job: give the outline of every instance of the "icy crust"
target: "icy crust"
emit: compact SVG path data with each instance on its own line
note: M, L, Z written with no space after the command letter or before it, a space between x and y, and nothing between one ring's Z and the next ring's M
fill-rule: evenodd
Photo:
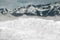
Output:
M0 22L0 40L60 40L60 34L59 36L60 32L60 30L59 32L60 28L59 25L60 27L60 22L55 22L52 20L48 20L40 19L36 18L38 19L33 18L29 18L25 19L27 18L22 19L24 18L21 18L11 21Z

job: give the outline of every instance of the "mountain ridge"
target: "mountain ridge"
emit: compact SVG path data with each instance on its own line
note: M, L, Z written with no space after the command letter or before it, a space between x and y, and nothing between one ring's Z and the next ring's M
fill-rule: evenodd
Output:
M43 4L33 5L35 4L30 4L26 6L20 7L14 8L16 9L9 10L6 8L0 8L0 13L4 15L7 14L9 14L13 16L17 17L25 15L30 16L41 16L45 17L50 16L60 15L60 3L58 2L54 2L56 3Z

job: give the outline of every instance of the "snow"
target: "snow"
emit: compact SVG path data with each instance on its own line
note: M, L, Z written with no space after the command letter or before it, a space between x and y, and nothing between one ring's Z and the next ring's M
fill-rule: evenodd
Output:
M22 8L15 13L25 13L26 9L27 8Z
M20 18L10 21L9 20L4 22L0 22L0 40L60 40L59 36L60 37L59 33L60 35L60 30L59 32L60 28L59 25L60 27L60 21L58 21L56 22L52 20L48 20L36 18Z
M21 18L20 16L20 18L13 20L9 20L1 22L0 23L0 40L60 40L60 21L49 20L38 18L32 18L34 17L26 18ZM44 11L49 9L36 8L32 6L27 9L22 8L18 11L16 12L19 13L25 13L26 9L28 13L31 12L31 13L35 13L37 11L35 10ZM8 17L7 19L5 16L3 17L0 16L2 20L5 19L3 20L8 19L10 18ZM53 10L54 6L55 5L50 5L51 7L50 12L52 8ZM57 17L55 18L51 18L54 19L58 18L56 19L59 19L60 17ZM9 11L12 12L12 10ZM48 19L50 19L49 16ZM41 15L42 15L42 14L41 13Z
M48 10L48 9L36 8L38 11L44 11Z
M29 12L34 13L36 12L36 8L32 6L27 9L27 13L31 13Z

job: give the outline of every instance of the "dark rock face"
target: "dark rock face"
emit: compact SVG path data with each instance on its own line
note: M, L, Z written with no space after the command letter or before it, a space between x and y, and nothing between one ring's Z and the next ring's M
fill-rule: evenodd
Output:
M55 16L55 13L53 11L49 13L48 16Z
M20 13L15 13L18 11L14 11L11 15L15 16L16 17L22 16L24 14Z
M46 17L48 16L48 11L50 10L48 10L44 11L40 12L42 11L36 11L37 15L37 16L41 16Z
M12 13L11 15L15 16L16 17L22 16L24 14L18 13Z
M40 13L40 11L36 11L37 16L41 16Z
M59 14L58 9L59 8L56 7L52 8L52 10L47 14L50 16L60 15Z
M60 7L57 9L60 10Z
M5 8L6 12L8 12L8 10L9 9Z
M41 16L45 16L45 17L49 15L48 12L50 10L47 10L42 12L43 15Z
M0 8L0 13L4 15L7 14L8 10L7 8Z
M55 16L54 9L55 8L51 9L49 13L47 14L50 16Z
M48 8L44 7L43 6L43 10L45 9L49 9L44 11L38 11L36 12L38 16L44 16L44 17L48 16L52 16L59 15L59 11L56 11L59 9L57 7L53 7L54 8L50 9L51 7L49 6ZM41 14L43 15L40 15Z
M4 9L2 8L0 8L0 13L3 13L4 11Z
M31 13L25 13L25 15L30 16L35 16L35 14Z

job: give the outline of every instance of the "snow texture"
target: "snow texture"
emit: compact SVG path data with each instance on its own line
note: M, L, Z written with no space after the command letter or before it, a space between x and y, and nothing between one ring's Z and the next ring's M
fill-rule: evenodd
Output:
M0 40L60 40L60 30L59 32L60 28L60 22L58 21L56 22L52 20L48 20L36 18L20 18L12 21L8 21L10 20L4 22L0 22Z

